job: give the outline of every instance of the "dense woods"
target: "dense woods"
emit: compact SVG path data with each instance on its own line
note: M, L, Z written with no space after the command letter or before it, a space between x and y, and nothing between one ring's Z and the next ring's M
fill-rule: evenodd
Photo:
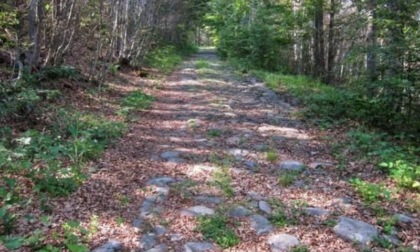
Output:
M338 108L345 106L347 111L343 115L364 121L371 125L378 126L396 133L407 130L415 133L420 129L419 98L419 45L420 37L419 5L418 1L383 1L379 0L357 1L318 0L304 1L211 1L211 13L207 17L207 24L212 27L215 35L215 41L222 56L233 58L245 59L247 63L260 68L272 71L311 76L347 92L341 97L332 97L330 102L337 103Z
M247 251L255 245L255 251L277 250L285 238L289 251L343 251L349 249L372 251L415 251L419 248L420 166L420 1L414 0L0 0L0 250L55 252L116 251L168 251L194 251L197 247ZM264 237L274 230L294 234L286 235ZM357 226L346 238L347 223ZM357 231L369 241L361 244Z

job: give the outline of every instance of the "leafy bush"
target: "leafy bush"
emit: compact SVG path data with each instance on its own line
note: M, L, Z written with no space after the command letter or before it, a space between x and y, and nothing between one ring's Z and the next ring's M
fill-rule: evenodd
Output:
M148 53L146 60L146 65L150 67L155 68L165 73L170 72L176 66L182 62L182 57L181 55L177 53L177 50L175 46L165 46L158 48Z

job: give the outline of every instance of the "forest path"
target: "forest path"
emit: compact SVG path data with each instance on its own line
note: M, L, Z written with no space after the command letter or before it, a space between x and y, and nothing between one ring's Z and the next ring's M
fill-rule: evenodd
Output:
M338 216L347 215L366 220L351 203L346 184L334 171L335 165L329 156L326 146L307 131L304 124L292 116L298 110L287 103L256 79L237 75L211 52L202 52L189 59L161 85L151 84L147 86L156 98L151 110L141 113L138 120L133 123L129 133L114 149L107 152L102 161L110 168L101 172L114 190L120 190L120 213L127 222L122 230L115 229L112 237L123 241L124 246L141 251L188 251L219 251L226 245L226 251L282 251L298 244L308 247L312 251L344 251L356 251L351 243L340 239L332 228L339 221ZM202 225L205 221L201 216L215 216L221 218L207 219L210 225ZM370 234L363 234L366 239L371 238ZM360 226L361 231L371 227ZM235 235L229 234L228 229L233 230Z

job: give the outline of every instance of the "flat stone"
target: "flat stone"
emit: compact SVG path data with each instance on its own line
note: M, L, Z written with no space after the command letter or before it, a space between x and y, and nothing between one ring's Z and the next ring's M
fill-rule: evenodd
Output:
M301 163L301 162L290 160L286 161L284 161L280 162L279 166L280 170L288 170L300 172L301 171L304 169L304 164Z
M180 234L171 234L170 237L171 237L170 240L173 241L179 241L185 238Z
M196 196L195 195L194 200L201 203L218 204L222 203L223 202L223 198L218 197L206 196Z
M229 144L232 145L237 145L241 142L241 138L237 136L232 136L234 137L230 137L225 141Z
M165 151L167 152L163 152L160 156L162 156L160 157L167 160L171 159L178 158L180 154L180 152L174 151Z
M144 230L147 225L144 219L135 219L134 221L133 219L132 225L135 229L140 230Z
M155 191L159 195L167 196L169 194L170 188L167 186L156 186Z
M212 215L215 213L214 210L209 208L205 206L194 206L189 208L181 210L181 216L188 216L192 217L208 215Z
M346 240L359 243L366 245L373 241L378 235L378 230L373 226L369 224L362 221L357 220L345 217L340 217L337 225L333 229L336 234L340 237Z
M249 154L249 151L242 149L232 148L234 149L230 149L229 148L228 153L232 155L237 159L241 159L245 157L245 156Z
M246 160L244 163L248 168L253 170L254 169L258 167L258 164L255 162L250 160Z
M158 225L160 226L156 226L153 230L154 234L157 234L155 235L159 236L163 235L167 233L167 229L165 227Z
M271 206L265 201L259 201L259 209L265 213L267 214L271 214L272 212Z
M271 232L273 229L273 227L269 221L264 217L260 215L253 215L251 216L250 217L250 222L251 228L255 231L257 235L262 235Z
M223 114L225 115L224 116L232 118L236 118L238 116L234 113L228 112Z
M186 162L186 160L181 158L169 158L171 159L167 159L167 162L174 164L181 164Z
M300 241L294 236L286 234L276 234L278 235L273 235L268 238L268 243L270 246L272 252L280 252L289 251L294 247L300 245Z
M184 245L184 251L187 252L197 252L214 250L215 248L211 243L205 242L189 242Z
M150 179L147 183L147 185L155 185L159 186L164 185L175 182L176 180L174 178L170 177L155 177L157 178Z
M383 238L389 242L394 245L398 245L402 243L401 242L397 236L395 235L383 235Z
M156 246L157 241L156 240L156 235L152 233L150 233L142 236L139 243L139 248L143 250L147 250L152 248Z
M163 244L161 244L151 249L144 251L147 252L167 252L168 250L168 249L167 245Z
M328 215L329 213L330 212L324 209L311 207L308 207L303 209L306 214L308 215L315 216L319 216Z
M115 252L121 250L122 250L123 247L121 242L114 240L110 240L103 245L99 247L92 250L92 252Z
M255 200L262 200L265 198L259 193L254 191L250 191L246 193L248 194L247 195L250 199Z
M235 207L229 210L228 215L231 217L238 218L245 217L251 214L252 212L248 209L242 206L235 206Z
M146 200L145 200L142 205L140 209L140 216L145 217L146 217L150 214L152 209L154 205L154 201Z
M409 224L415 221L415 219L404 214L395 214L393 217L397 222L405 224Z

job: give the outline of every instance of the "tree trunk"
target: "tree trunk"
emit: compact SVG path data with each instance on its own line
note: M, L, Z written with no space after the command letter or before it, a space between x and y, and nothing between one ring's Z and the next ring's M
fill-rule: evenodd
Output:
M335 49L335 35L334 37L335 29L335 20L336 4L336 0L331 0L330 5L329 21L328 42L328 54L327 71L327 75L324 81L328 84L332 84L334 81L334 74L333 69L334 71Z
M324 37L324 0L315 0L314 4L315 9L314 22L315 27L314 34L314 59L315 63L314 70L314 76L322 79L325 73L325 60Z
M369 15L369 24L367 36L367 41L368 45L367 52L367 57L366 66L369 79L369 81L374 82L378 79L377 64L377 36L376 31L377 33L376 20L376 16L377 0L369 0L368 7Z

